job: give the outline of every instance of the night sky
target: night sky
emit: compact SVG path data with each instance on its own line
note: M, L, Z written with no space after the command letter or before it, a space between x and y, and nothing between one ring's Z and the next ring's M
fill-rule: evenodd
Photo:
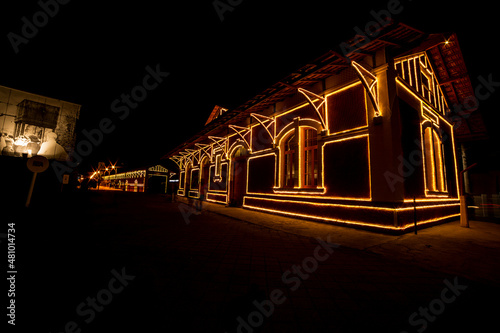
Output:
M355 26L362 28L373 18L370 12L385 9L391 1L291 1L235 0L219 0L222 4L233 3L233 10L224 12L222 22L211 0L201 1L154 1L146 0L133 2L113 1L102 2L73 0L59 7L57 11L27 43L20 44L17 55L7 36L11 32L21 35L24 16L33 23L33 15L41 10L39 2L30 1L2 3L0 50L3 61L0 72L0 85L81 104L81 115L77 128L77 142L82 139L82 130L97 128L104 117L112 120L114 128L82 163L82 171L100 161L119 161L133 167L149 165L202 129L215 104L231 109L237 107L266 88L330 49L339 50L340 43L353 37ZM483 1L466 2L405 0L399 3L400 14L392 15L396 21L402 22L428 33L456 32L459 40L473 86L477 86L479 75L500 82L500 66L497 58L498 20L495 3ZM124 112L113 112L111 103L142 83L148 67L169 73L157 87L147 92L147 97L125 116ZM493 139L484 145L488 151L498 140L498 129L500 90L499 86L486 101L481 101L480 109Z

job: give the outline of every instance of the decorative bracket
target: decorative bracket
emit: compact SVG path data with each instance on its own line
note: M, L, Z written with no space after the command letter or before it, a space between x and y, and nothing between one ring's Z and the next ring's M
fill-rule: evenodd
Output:
M356 70L357 74L369 96L375 111L375 117L382 117L378 101L378 81L375 75L361 65L353 61L351 63L352 67Z
M247 144L249 152L250 150L251 152L251 146L247 140L245 139L245 135L246 135L251 132L249 128L232 125L228 125L228 127L234 131L235 131L236 134L239 135L242 140ZM243 135L241 134L244 133Z
M186 150L190 155L191 159L192 157L193 167L195 164L199 164L201 156L200 151L198 150L190 149L186 149Z
M185 168L187 167L187 163L188 161L192 163L190 164L194 164L193 161L193 160L191 155L193 154L186 152L179 152L179 153L182 157L184 164L183 162L183 167Z
M298 88L298 91L304 95L312 107L314 108L320 119L323 129L324 130L327 128L325 118L323 114L323 112L321 112L321 107L325 104L326 100L324 97L318 95L306 90L302 88Z
M207 144L201 144L197 143L195 144L200 150L200 161L201 163L202 154L204 154L208 157L211 162L212 159L212 155L213 149L212 151L212 146Z
M182 168L183 164L181 160L182 160L182 157L175 155L177 156L173 156L168 159L172 160L179 168L179 170L180 170L184 169Z
M208 136L208 138L214 142L223 152L223 153L227 160L227 153L228 149L227 144L228 140L227 137L224 138L212 136ZM222 140L222 144L221 142Z
M251 116L252 117L260 123L267 132L272 140L273 144L275 144L275 128L276 120L273 116L273 118L258 114L252 113ZM268 129L272 126L274 126L273 129L273 133ZM268 120L269 122L267 125L265 124ZM265 120L261 120L262 117Z

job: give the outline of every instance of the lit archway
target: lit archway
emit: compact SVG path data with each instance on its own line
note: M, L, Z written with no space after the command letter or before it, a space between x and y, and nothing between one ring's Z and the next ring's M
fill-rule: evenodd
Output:
M229 187L229 205L234 206L241 206L243 203L243 198L246 193L247 162L248 151L244 145L239 145L234 147L234 149L230 150L230 164Z

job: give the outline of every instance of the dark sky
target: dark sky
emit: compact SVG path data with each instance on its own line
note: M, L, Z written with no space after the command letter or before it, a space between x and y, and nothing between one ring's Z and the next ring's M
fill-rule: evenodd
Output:
M2 4L0 47L3 63L0 72L0 85L82 104L81 115L77 130L79 141L83 130L97 128L102 118L111 118L115 127L83 162L83 166L96 165L99 160L118 160L131 166L143 166L154 162L202 128L214 105L234 108L328 50L337 49L340 43L354 36L354 27L362 27L373 18L370 12L385 9L391 1L307 1L220 0L220 2L238 4L232 11L226 11L222 22L213 5L213 0L199 1L110 1L102 2L75 0L59 6L57 13L50 18L26 44L21 44L16 55L7 35L11 32L21 35L24 16L33 23L33 15L42 9L36 0ZM478 84L478 75L500 82L500 72L497 58L498 20L494 3L483 1L468 2L407 0L400 2L401 13L392 16L397 20L429 33L453 31L457 33L473 86ZM149 91L147 97L122 120L110 109L113 101L142 83L146 65L170 73L156 89ZM497 136L500 88L487 100L481 102L482 113L492 134Z

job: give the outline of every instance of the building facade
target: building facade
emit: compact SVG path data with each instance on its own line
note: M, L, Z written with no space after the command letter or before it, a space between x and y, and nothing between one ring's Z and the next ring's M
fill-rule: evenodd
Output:
M102 186L104 186L129 192L137 192L160 193L162 194L167 193L170 174L169 170L159 164L148 168L137 169L119 173L117 172L110 171L110 174L102 176ZM94 172L91 177L91 178L96 176L96 172Z
M416 226L442 222L459 218L459 190L457 158L455 151L454 127L462 121L453 111L453 107L474 95L456 35L428 34L402 24L392 24L378 31L377 38L363 41L361 36L347 43L349 52L344 55L331 51L299 69L234 110L215 107L204 128L195 136L166 155L178 165L180 174L178 195L196 199L202 195L207 201L349 226L407 232Z

